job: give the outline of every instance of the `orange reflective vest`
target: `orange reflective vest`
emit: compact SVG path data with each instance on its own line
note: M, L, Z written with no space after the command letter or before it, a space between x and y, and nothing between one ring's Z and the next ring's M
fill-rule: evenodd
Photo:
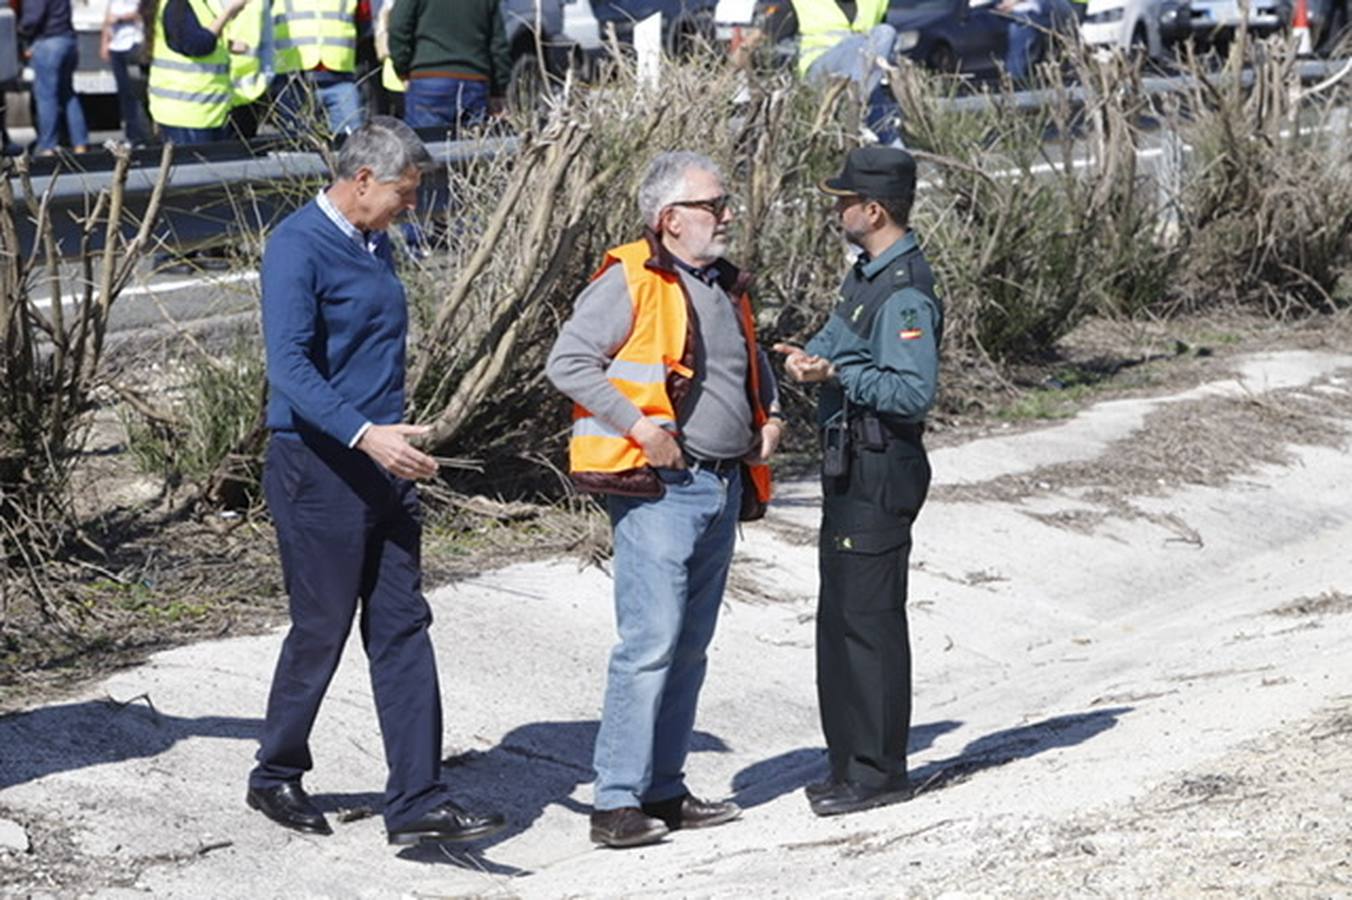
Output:
M659 261L653 243L643 239L610 250L592 280L614 265L623 265L633 311L631 332L606 369L607 378L645 415L675 430L680 405L689 392L694 376L695 348L690 302L677 271ZM570 470L574 480L583 491L659 497L665 488L649 466L642 446L575 403L570 444ZM752 308L741 278L733 290L738 307L748 355L748 396L757 435L767 418L760 395L761 377ZM749 465L742 470L750 477L744 487L741 519L759 518L772 493L769 466Z

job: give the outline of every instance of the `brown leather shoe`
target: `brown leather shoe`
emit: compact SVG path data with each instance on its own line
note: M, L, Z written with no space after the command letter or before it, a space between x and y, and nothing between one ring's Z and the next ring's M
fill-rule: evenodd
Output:
M642 811L649 816L663 821L670 830L713 827L734 820L740 816L741 808L731 801L706 801L689 794L674 798L642 804Z
M606 846L618 848L634 847L659 842L668 834L669 829L663 822L649 817L637 807L624 807L619 809L593 812L590 817L590 838L592 842Z

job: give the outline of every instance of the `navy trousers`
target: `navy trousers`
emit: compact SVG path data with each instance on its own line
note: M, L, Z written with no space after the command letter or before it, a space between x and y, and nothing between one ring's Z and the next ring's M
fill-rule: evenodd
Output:
M414 483L391 476L365 455L324 438L273 437L266 457L263 488L276 528L291 618L272 684L256 767L250 775L250 786L263 788L296 781L314 766L308 740L320 704L336 668L358 609L360 635L366 652L388 768L384 815L387 828L397 828L415 820L450 797L440 779L442 727L440 694L433 650L428 634L432 613L421 591L421 513Z

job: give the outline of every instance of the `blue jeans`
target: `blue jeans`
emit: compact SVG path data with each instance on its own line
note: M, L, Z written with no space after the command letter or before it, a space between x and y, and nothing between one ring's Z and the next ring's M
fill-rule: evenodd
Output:
M165 125L161 124L159 128L163 139L179 146L208 143L226 140L231 136L228 126L221 126L213 128L193 128Z
M901 111L890 88L882 84L884 70L875 63L879 57L894 61L897 33L893 27L884 23L876 26L867 33L856 33L846 36L812 62L805 76L809 84L820 86L833 79L846 78L858 85L865 107L865 123L884 145L899 142Z
M615 607L619 641L611 652L602 717L594 754L596 777L594 809L603 811L669 799L686 793L683 769L693 730L697 701L706 670L706 649L713 635L734 546L741 491L740 475L735 467L725 476L705 470L659 470L666 484L666 496L656 499L609 496L607 504L613 530Z
M88 144L88 132L80 101L73 88L73 77L78 61L76 37L72 34L40 38L32 44L33 89L38 121L36 149L40 152L53 150L57 147L60 124L63 117L71 146L83 148Z
M1031 73L1032 63L1040 53L1045 31L1051 24L1051 17L1040 14L1018 14L1010 17L1007 27L1007 45L1006 68L1010 78L1016 82L1025 82Z
M275 81L275 107L281 119L279 124L283 131L308 133L308 125L317 118L318 107L323 107L330 132L335 135L351 131L364 123L365 116L355 78L351 73L308 72L295 72L280 76Z
M127 141L133 144L147 144L151 138L146 111L143 105L140 93L132 82L129 69L141 52L140 46L130 51L110 51L110 61L117 89L122 124Z
M486 119L488 108L488 87L486 81L451 77L409 78L405 95L404 121L411 127L445 127L451 137L455 137L461 127L480 124Z

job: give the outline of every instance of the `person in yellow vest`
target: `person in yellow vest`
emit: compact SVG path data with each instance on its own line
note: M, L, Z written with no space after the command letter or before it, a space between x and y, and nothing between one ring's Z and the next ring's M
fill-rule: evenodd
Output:
M180 144L202 143L227 139L229 135L227 124L232 98L229 57L229 39L223 36L227 26L248 4L262 1L256 0L166 0L157 9L148 86L149 110L164 139Z
M274 74L274 107L284 131L305 132L319 120L319 108L323 109L323 121L332 134L348 133L363 124L366 118L356 80L358 28L358 0L272 0L272 66Z
M397 0L384 0L376 14L373 30L374 34L374 46L377 58L381 64L380 88L384 92L386 107L390 114L402 117L403 95L407 89L407 82L396 73L393 61L389 53L389 22L391 13Z
M706 155L678 150L654 158L638 190L638 205L647 229L641 239L610 250L551 348L545 375L575 403L570 453L570 473L581 490L603 494L614 533L614 597L619 641L613 649L593 764L597 773L590 836L592 841L615 848L659 842L670 830L716 826L740 816L735 803L700 800L688 791L683 773L706 663L733 551L738 520L761 516L771 493L768 463L782 434L775 381L756 336L746 277L723 257L733 212L721 171Z
M883 21L888 8L888 0L859 0L852 19L836 0L791 0L800 33L799 44L798 73L810 83L820 85L832 79L845 78L857 84L865 104L865 123L881 143L900 146L900 111L890 90L882 84L884 65L894 63L897 34L894 28Z

